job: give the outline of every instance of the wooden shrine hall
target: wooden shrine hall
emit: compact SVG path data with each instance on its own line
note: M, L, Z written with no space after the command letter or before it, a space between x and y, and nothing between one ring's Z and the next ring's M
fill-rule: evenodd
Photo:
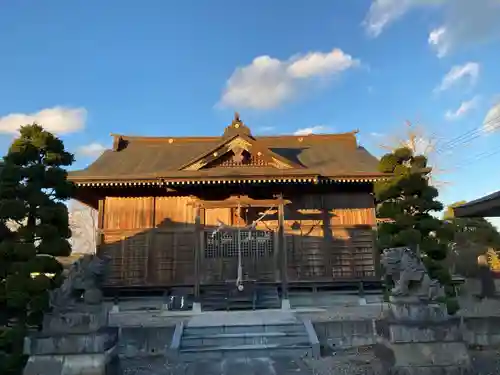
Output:
M387 177L377 171L378 160L357 144L356 133L313 135L254 136L237 114L231 124L218 137L151 137L114 135L113 149L106 151L87 169L71 172L69 178L77 185L77 199L97 209L99 234L98 250L112 258L107 288L149 290L158 289L189 288L196 299L216 287L243 290L249 286L269 286L285 297L288 289L309 285L352 284L377 280L374 235L376 224L372 182Z

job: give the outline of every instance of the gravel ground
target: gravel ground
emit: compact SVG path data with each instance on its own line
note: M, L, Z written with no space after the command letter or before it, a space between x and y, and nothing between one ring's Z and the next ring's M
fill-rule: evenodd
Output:
M326 353L327 354L318 360L310 359L306 359L305 362L311 370L313 375L385 375L381 371L377 371L376 365L378 362L371 348L360 348L356 349Z
M163 357L153 357L138 359L128 359L122 361L123 375L248 375L352 375L387 375L383 370L371 347L362 348L326 353L320 360L308 359L303 360L262 358L256 359L236 359L226 360L225 363L214 361L188 365L184 364L175 365L167 362ZM500 371L500 350L471 350L470 355L475 375L498 375Z
M267 358L233 358L223 360L201 361L188 364L176 365L168 364L165 360L158 358L150 360L146 359L136 359L123 361L122 365L123 375L293 375L314 375L311 369L307 367L301 359Z
M500 350L483 350L485 351L474 350L470 351L471 359L472 363L477 375L498 375L500 372Z
M306 363L312 370L314 375L386 375L382 369L379 361L375 356L372 348L367 347L336 352L331 355L325 356L318 360L307 360ZM482 351L476 350L471 350L470 353L472 366L474 375L498 375L500 372L500 350L486 350Z
M375 304L360 306L340 306L320 312L304 313L300 313L300 315L308 318L315 322L325 322L335 320L365 320L378 319L387 308L387 304L383 303Z
M163 356L152 357L129 359L123 359L121 362L122 375L188 375L186 364L177 364L169 363Z

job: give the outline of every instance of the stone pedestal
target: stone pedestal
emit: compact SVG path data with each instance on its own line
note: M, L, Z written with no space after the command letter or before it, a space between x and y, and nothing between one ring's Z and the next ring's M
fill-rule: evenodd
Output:
M30 356L23 373L25 375L119 375L120 371L116 347L118 337L116 329L106 327L106 313L100 309L84 312L76 311L45 315L42 332L34 333L25 339L25 353Z
M404 298L391 298L389 311L385 317L376 324L378 340L375 350L384 367L384 373L395 375L459 375L471 373L471 364L466 345L462 340L459 319L449 317L444 304L418 301L418 299Z
M290 310L291 308L290 300L288 299L282 299L281 304L281 309L284 310Z
M193 313L201 313L202 311L202 307L200 302L193 302L192 309Z

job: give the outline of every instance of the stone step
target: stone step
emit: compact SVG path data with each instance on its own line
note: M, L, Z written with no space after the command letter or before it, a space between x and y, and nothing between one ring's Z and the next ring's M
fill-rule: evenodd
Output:
M264 358L237 358L233 359L225 358L222 360L201 360L188 364L189 371L185 374L220 375L277 375L312 375L312 371L306 363L299 359L281 358L272 358L266 357Z
M212 347L219 347L241 345L268 345L273 344L285 346L304 345L309 345L309 338L305 332L301 333L295 332L291 333L279 332L258 332L250 333L246 333L225 333L210 335L186 335L182 337L181 344L181 348L188 348L201 347L205 348Z
M272 292L260 294L259 292L253 293L239 293L227 295L225 294L216 294L218 293L204 295L202 301L202 306L204 310L234 310L279 308L281 304L277 290L270 291Z
M272 351L273 357L297 357L312 356L312 350L311 345L307 344L289 345L286 346L277 344L248 344L246 345L239 345L221 346L205 347L185 348L179 350L179 359L186 362L190 362L209 359L238 358L264 358L268 357Z
M255 308L253 301L230 301L232 302L224 301L219 302L215 301L210 301L208 302L203 302L202 307L205 310L215 310L213 311L222 310L251 310Z
M254 304L231 304L231 305L211 303L203 303L202 306L203 311L232 311L255 310L277 309L281 307L281 303L273 303L263 304L261 303L253 305Z
M184 328L183 336L206 336L224 333L232 334L253 333L275 332L290 333L301 333L305 332L305 326L301 323L290 324L284 323L286 324L259 325L255 324L249 325L214 326L200 326L190 327L189 325Z

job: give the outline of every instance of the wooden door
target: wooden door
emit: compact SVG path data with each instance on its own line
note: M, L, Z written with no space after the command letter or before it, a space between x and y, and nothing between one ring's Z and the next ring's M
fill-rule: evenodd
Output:
M228 209L205 209L205 229L202 234L201 284L207 284L235 282L237 278L238 262L238 253L241 252L243 276L243 281L275 281L275 256L274 258L276 236L275 232L251 229L247 228L246 210ZM217 222L222 222L231 227L218 231L214 234Z

